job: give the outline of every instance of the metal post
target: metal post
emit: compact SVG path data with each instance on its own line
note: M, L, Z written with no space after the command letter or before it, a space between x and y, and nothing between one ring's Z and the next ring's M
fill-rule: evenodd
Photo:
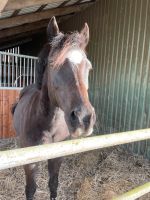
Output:
M21 87L22 83L21 84L22 76L22 68L21 70L22 62L22 58L20 57L19 61L20 61L19 65L20 63L20 74L19 72L20 76L19 74L20 80L19 83L20 81L19 87Z
M33 72L32 74L33 68L33 59L31 59L30 74L30 84L34 83L33 82L32 80L32 76Z
M25 79L26 75L25 66L25 57L23 60L24 65L23 63L23 87L25 87Z
M14 77L15 75L14 76L15 70L14 62L15 63L14 61L15 57L13 55L12 60L12 87L14 87Z
M27 87L29 83L29 58L27 58L27 67L26 65L27 69Z
M4 88L6 85L6 56L8 55L4 55Z
M10 62L11 60L9 55L8 58L8 83L7 87L10 87Z
M35 82L35 70L36 64L36 60L34 58L34 84Z
M16 73L15 82L15 86L18 87L18 57L15 57L16 63Z
M2 56L0 52L0 88L2 85Z

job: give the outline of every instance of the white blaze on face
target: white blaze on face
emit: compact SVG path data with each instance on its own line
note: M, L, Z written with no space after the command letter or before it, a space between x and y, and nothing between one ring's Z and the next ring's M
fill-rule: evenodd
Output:
M69 61L75 64L80 64L84 56L82 52L83 51L77 50L74 50L70 51L67 55L67 59L68 57Z
M92 67L91 63L87 58L85 54L82 50L74 49L70 51L69 51L66 57L67 58L68 58L70 62L74 64L74 65L78 67L78 66L82 61L84 58L87 64L86 63L86 67L82 68L86 70L83 71L83 75L82 76L87 90L88 88L88 81L89 69L93 68Z

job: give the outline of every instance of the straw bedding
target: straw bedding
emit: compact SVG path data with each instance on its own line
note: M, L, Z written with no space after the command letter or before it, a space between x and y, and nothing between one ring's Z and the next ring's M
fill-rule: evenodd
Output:
M129 153L118 147L116 148L111 148L84 153L71 156L65 158L60 170L59 182L58 195L58 200L111 200L113 197L123 193L137 186L145 183L150 181L150 162L146 160L139 156L133 155ZM22 167L14 168L0 171L0 200L21 200L25 199L24 192L25 179L24 172ZM37 175L37 182L38 188L35 196L35 200L49 200L49 192L47 184L48 180L47 162L40 162L39 165L39 169ZM12 148L16 148L16 142L14 139L8 140L0 140L0 149L2 150ZM140 200L150 200L150 193L140 198Z

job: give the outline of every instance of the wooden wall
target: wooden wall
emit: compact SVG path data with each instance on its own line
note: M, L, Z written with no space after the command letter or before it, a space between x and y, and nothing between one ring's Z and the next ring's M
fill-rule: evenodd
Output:
M19 91L21 90L10 90L0 89L0 139L3 138L9 138L15 136L15 133L12 125L12 121L11 108L13 104L17 99L19 95Z

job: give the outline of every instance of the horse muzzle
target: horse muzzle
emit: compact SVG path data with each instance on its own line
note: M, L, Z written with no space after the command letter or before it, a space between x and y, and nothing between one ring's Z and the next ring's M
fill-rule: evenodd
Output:
M87 136L91 135L93 131L93 127L95 123L96 119L96 116L95 111L93 107L91 107L92 109L90 111L86 109L87 110L80 110L82 109L74 110L72 111L70 116L70 120L71 130L70 132L72 137L75 138L83 136Z

